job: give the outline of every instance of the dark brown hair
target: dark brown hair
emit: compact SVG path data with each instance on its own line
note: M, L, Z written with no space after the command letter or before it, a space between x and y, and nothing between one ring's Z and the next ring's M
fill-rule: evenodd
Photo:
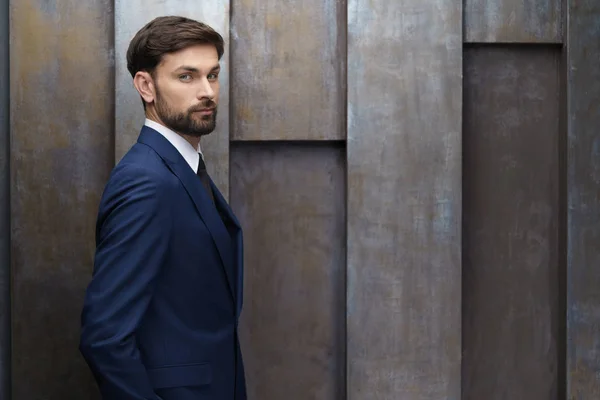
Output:
M224 41L221 35L208 25L185 17L177 16L165 16L154 19L139 30L130 43L127 53L127 67L133 78L137 72L142 71L153 73L157 65L161 62L163 55L181 50L193 45L202 44L211 44L215 46L220 60L224 52Z

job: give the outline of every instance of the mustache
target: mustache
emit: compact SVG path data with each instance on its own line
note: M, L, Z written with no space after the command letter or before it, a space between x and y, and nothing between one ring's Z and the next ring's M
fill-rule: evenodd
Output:
M215 102L211 100L208 100L196 106L191 107L188 111L191 113L193 112L197 112L202 111L208 109L216 109L217 106Z

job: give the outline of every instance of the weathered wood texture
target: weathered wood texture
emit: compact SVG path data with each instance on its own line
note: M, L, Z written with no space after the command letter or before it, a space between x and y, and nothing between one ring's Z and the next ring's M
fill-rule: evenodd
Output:
M204 1L188 0L173 1L155 0L115 0L115 53L116 75L116 114L115 118L116 136L116 160L118 161L136 141L144 121L144 114L142 100L133 85L131 75L127 69L126 54L129 44L135 33L154 18L166 15L179 15L195 19L208 24L221 34L225 41L225 54L221 61L219 108L217 119L217 127L214 132L202 139L201 143L203 152L207 158L207 170L225 197L229 197L229 59L228 55L229 39L229 0Z
M113 26L112 2L107 0L50 2L38 0L10 1L11 21L10 41L11 101L12 249L12 339L13 399L42 400L95 399L97 391L90 372L78 351L80 315L84 292L91 274L97 206L113 160L112 50L110 46Z
M10 394L10 350L11 346L10 339L10 213L10 173L9 169L10 159L10 153L9 92L9 0L0 0L0 399L9 399Z
M507 43L562 43L562 0L465 0L465 42Z
M232 104L232 140L334 140L345 139L345 53L346 49L345 34L346 0L291 0L283 2L278 0L233 0L232 5L232 62L236 65L232 70L232 97L236 100Z
M348 83L348 300L348 399L382 399L396 400L459 399L461 375L461 183L462 45L462 0L447 0L391 2L387 0L350 0L348 16Z
M593 1L568 1L568 20L566 70L568 87L567 98L568 124L567 153L567 201L568 205L567 268L567 363L567 399L572 400L600 399L600 220L600 70L597 63L600 58L600 3Z
M559 314L558 189L559 97L559 49L551 48L475 47L465 51L464 104L463 241L463 400L490 400L513 399L544 400L557 399L559 325L563 316Z
M345 398L344 378L345 374L345 199L344 150L336 145L305 145L289 143L256 144L240 143L231 148L231 204L245 230L245 284L244 307L240 328L247 375L249 399L254 400L324 400Z

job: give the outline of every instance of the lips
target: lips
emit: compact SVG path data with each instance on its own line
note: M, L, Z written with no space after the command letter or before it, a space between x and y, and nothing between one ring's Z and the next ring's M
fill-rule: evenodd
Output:
M203 109L196 110L193 112L197 112L205 115L213 113L215 109L213 108L207 108Z

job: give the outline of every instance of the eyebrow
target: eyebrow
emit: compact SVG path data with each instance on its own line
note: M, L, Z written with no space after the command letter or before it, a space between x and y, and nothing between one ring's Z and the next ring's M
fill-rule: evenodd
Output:
M199 69L191 66L182 65L174 71L178 72L181 71L185 71L189 72L198 73L200 72ZM217 65L213 67L210 71L210 72L214 72L220 70L220 64L217 64Z

